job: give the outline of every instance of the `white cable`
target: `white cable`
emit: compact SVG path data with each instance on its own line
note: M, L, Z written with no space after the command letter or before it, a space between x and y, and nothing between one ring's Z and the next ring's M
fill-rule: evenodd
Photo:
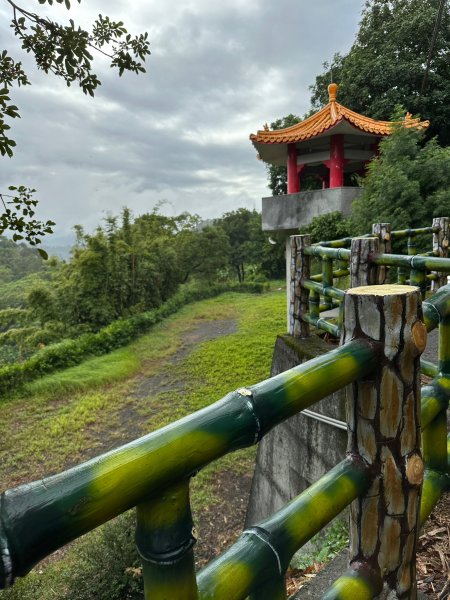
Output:
M327 424L335 427L339 429L347 431L347 424L344 422L333 418L326 415L320 414L306 409L302 411L301 410L301 414Z

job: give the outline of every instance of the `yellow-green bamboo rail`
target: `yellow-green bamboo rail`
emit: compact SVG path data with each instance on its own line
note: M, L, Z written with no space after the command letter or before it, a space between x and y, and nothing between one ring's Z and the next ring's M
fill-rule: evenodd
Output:
M386 282L388 268L396 266L399 270L398 283L420 287L423 299L430 281L433 286L443 285L443 274L450 273L450 259L447 258L449 218L436 218L432 227L391 231L388 223L373 224L373 234L368 234L360 238L344 238L340 240L321 242L311 245L309 236L292 236L290 240L299 240L295 262L300 266L300 276L296 276L295 267L291 266L291 288L297 290L298 297L302 296L303 300L291 313L289 333L303 337L309 336L309 328L304 326L303 322L330 333L336 337L340 337L342 322L342 311L339 315L339 322L337 326L320 317L321 312L333 307L332 298L340 300L342 291L332 286L334 278L350 274L352 286ZM415 239L418 235L433 234L433 251L418 255ZM408 238L408 257L389 253L391 242L394 238L399 239ZM322 261L322 272L311 277L309 259L316 256ZM374 237L379 240L380 252L375 251L374 242L370 242ZM333 259L339 263L340 269L333 268ZM349 262L350 269L341 267ZM406 271L411 271L408 280ZM308 290L310 294L308 311ZM323 298L322 305L319 298Z

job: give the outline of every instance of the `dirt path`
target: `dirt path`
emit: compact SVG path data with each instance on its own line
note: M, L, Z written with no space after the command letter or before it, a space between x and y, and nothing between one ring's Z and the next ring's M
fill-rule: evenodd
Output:
M193 514L198 537L195 552L197 569L201 567L221 553L229 545L234 542L243 529L250 490L252 474L239 474L219 470L213 477L210 483L212 495L219 498L218 502ZM127 437L131 440L144 433L138 424L142 421L135 406L143 401L147 401L161 393L170 392L177 396L186 392L183 380L176 376L177 368L199 344L237 332L237 323L233 320L217 320L219 321L204 322L183 334L181 348L167 360L164 372L150 377L143 375L137 377L134 389L130 395L134 402L121 410L121 420L126 426ZM114 447L116 440L112 439L104 440L105 451L107 446Z
M180 348L168 358L164 358L164 369L156 375L145 375L145 364L142 373L136 376L132 382L131 392L123 400L122 406L110 426L101 430L101 439L99 439L98 432L94 427L92 434L92 444L87 443L87 447L95 446L95 452L89 451L83 460L106 452L149 433L142 415L142 408L157 413L159 409L157 403L152 410L153 400L163 393L170 392L175 398L182 397L186 390L185 383L177 368L199 344L237 332L237 324L235 320L228 319L202 322L182 334Z

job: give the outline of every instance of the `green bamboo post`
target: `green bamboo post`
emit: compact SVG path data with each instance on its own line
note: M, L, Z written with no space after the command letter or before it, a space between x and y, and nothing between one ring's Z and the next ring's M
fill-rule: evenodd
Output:
M351 246L350 267L350 287L356 287L376 284L378 280L378 268L372 263L371 258L379 252L379 242L378 238L372 237L368 238L364 237L352 238Z
M422 269L414 269L414 259L411 263L410 278L410 285L419 287L421 293L422 299L425 299L426 290L427 282L426 271ZM407 245L407 250L408 256L413 256L417 255L417 249L416 238L409 235Z
M311 245L311 237L307 235L290 236L290 293L289 316L289 334L295 337L305 338L309 336L309 325L302 317L308 313L309 303L309 290L303 286L303 281L309 279L311 267L311 258L304 253L304 248Z
M448 284L435 291L437 292L423 304L425 322L429 332L439 325L439 363L433 381L422 389L422 406L423 436L424 454L427 465L422 497L421 512L421 523L423 524L430 514L443 492L450 489L450 467L447 461L447 472L445 472L445 453L450 457L449 439L447 436L447 451L445 447L446 425L443 420L449 405L450 393L449 377L450 369L449 359L450 355L449 345L450 341L449 329L450 309L450 285Z
M422 436L423 452L427 470L431 472L431 476L424 489L425 502L422 511L423 517L427 516L434 506L433 501L437 501L436 488L442 487L442 479L449 476L447 441L447 410L449 405L450 385L450 314L442 316L439 325L439 355L438 368L439 372L436 378L426 390L426 410L440 410L423 431Z
M413 237L409 236L407 240L407 253L409 256L413 256L417 254L417 245L415 237Z
M189 478L166 490L158 497L141 502L137 507L136 545L143 563L144 595L145 600L168 600L179 598L186 600L197 600L197 588L193 547L196 540L193 534L193 524L189 496Z
M372 568L368 563L358 563L353 566L333 583L329 590L322 596L321 600L372 600L380 595L383 588L383 582L378 568Z
M437 217L433 219L433 228L439 228L433 235L433 252L435 256L447 258L448 257L448 253L450 234L450 217ZM447 283L447 274L437 272L438 279L433 281L430 290L435 291Z
M322 282L324 299L324 303L326 307L326 311L332 308L332 304L330 298L327 293L327 289L332 288L333 286L333 263L332 259L326 258L322 260Z
M315 290L310 290L309 299L309 315L312 321L315 321L320 318L320 293Z
M379 252L383 254L392 252L391 223L374 223L372 226L372 231L373 235L379 239ZM389 268L386 266L380 266L378 273L378 283L383 284L388 282L389 272Z
M410 285L418 287L421 293L422 299L426 299L425 298L427 287L427 282L426 271L422 269L414 269L414 258L411 263L412 267L410 271Z
M383 353L379 356L378 367L369 377L357 382L348 391L349 454L359 456L371 466L373 482L367 493L352 503L350 525L350 565L367 564L378 568L388 592L395 594L397 599L416 599L415 554L418 532L419 501L424 468L420 450L420 355L426 344L426 329L421 320L421 301L419 291L408 286L386 285L350 289L346 294L343 341L365 338L373 343L383 341Z
M432 331L433 329L437 327L442 319L450 315L450 284L448 284L437 291L423 303L422 308L423 306L424 321L428 332Z

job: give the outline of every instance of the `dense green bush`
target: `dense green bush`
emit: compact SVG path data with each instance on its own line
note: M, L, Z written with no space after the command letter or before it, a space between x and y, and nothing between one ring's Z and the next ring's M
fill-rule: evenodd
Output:
M340 211L335 211L333 212L317 216L313 218L310 224L300 229L300 233L312 235L311 236L313 244L322 241L326 241L335 240L349 236L351 231L351 224L349 218L345 217Z
M73 366L80 363L85 357L105 354L128 343L151 328L155 324L178 310L186 304L199 300L213 297L228 291L240 292L261 293L264 285L257 283L245 283L247 284L196 286L190 286L182 288L168 300L156 309L135 315L127 319L120 319L105 327L96 333L86 333L75 339L66 340L49 346L39 351L31 358L23 363L10 365L0 368L0 393L5 393L40 376L56 370Z
M431 226L433 217L445 216L449 213L450 199L450 147L440 147L434 139L424 143L424 131L417 129L398 126L393 130L392 134L380 141L380 154L369 163L367 176L362 180L362 195L352 204L352 234L359 235L371 232L371 223L382 222L390 222L393 230ZM401 113L394 113L393 120L401 119Z
M75 554L77 569L73 572L66 589L65 598L72 600L90 600L94 598L98 600L141 600L143 596L143 582L141 564L142 562L137 552L134 540L135 520L135 511L130 511L105 525L85 539L77 548Z
M13 587L2 592L0 596L6 600L50 600L54 598L61 600L143 600L143 582L141 564L134 541L135 519L134 510L120 516L78 540L69 551L69 555L62 569L59 564L49 564L42 575L37 569L33 571L24 579L18 579Z

